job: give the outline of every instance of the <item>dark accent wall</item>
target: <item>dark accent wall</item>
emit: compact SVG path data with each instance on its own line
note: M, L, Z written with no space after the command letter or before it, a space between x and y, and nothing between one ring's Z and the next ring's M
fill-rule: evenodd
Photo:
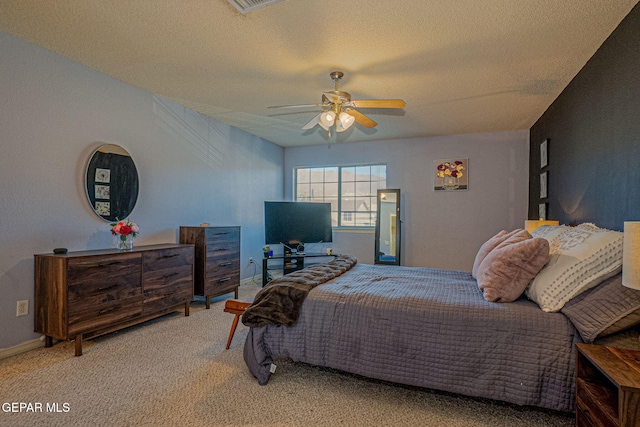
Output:
M640 4L637 4L594 55L530 130L529 219L538 218L538 203L548 203L547 219L558 219L561 224L592 222L603 227L622 231L624 221L640 219ZM540 200L540 143L548 138L548 166L541 171L548 171L548 199Z

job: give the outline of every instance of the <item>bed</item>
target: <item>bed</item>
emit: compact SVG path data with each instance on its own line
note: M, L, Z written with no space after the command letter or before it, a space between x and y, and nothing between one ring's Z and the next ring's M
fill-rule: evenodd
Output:
M576 269L576 265L566 266L567 258L575 259L575 244L570 254L563 253L557 237L568 229L541 230L536 238L521 230L499 232L479 250L472 272L425 268L359 264L351 257L339 257L323 266L309 268L282 278L262 289L243 317L243 322L250 327L244 349L244 357L250 371L263 386L269 381L274 361L284 358L386 381L562 411L574 411L574 343L594 341L600 335L611 335L640 323L640 293L620 285L620 266L607 266L595 281L593 275L580 275L579 282L589 287L578 292L562 290L563 307L548 307L542 297L528 288L540 275L546 284L554 279L544 268ZM510 271L509 287L496 298L496 290L481 286L487 279L481 266L486 258L493 268L501 264L492 253L501 250L517 233L529 246L519 260L528 274ZM530 269L532 240L542 250L542 267ZM515 295L511 289L514 282L521 282ZM608 254L612 251L610 239L604 245ZM593 250L584 257L593 262ZM585 228L587 234L601 230ZM589 270L589 266L581 265L578 270ZM564 283L568 277L560 275Z

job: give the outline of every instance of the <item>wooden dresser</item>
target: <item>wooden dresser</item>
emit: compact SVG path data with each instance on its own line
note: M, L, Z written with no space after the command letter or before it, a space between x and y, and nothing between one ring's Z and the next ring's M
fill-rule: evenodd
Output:
M640 351L630 350L604 346L583 344L577 344L576 383L576 426L620 427L640 427Z
M216 227L190 226L180 226L180 243L187 244L195 244L194 290L196 295L205 296L206 300L206 308L210 309L210 298L233 292L235 298L238 298L238 289L240 282L240 226Z
M81 356L83 339L117 330L184 308L185 316L189 316L189 305L193 297L193 277L194 245L162 244L136 247L131 251L120 251L113 249L72 252L65 254L34 254L35 310L35 332L45 334L47 348L52 345L52 339L75 339L75 355Z

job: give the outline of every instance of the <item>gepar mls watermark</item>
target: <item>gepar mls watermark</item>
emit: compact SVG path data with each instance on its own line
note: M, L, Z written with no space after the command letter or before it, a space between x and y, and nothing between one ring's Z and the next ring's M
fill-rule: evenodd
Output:
M66 402L2 402L2 412L9 413L65 413L70 412L70 404Z

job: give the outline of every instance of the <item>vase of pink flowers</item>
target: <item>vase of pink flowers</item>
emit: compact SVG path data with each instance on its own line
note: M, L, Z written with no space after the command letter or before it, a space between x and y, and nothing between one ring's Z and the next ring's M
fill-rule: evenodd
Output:
M114 237L114 245L117 250L129 251L133 250L133 238L136 237L139 232L138 226L130 220L123 220L111 224L111 232Z

